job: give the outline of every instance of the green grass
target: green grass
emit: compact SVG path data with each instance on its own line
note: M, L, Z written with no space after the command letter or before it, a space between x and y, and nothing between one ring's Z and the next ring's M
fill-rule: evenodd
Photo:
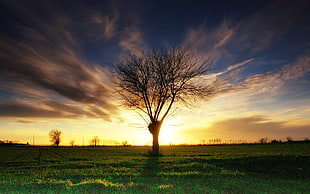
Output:
M310 143L297 144L253 145L182 147L162 147L161 152L165 155L158 158L145 156L150 147L102 147L92 148L88 147L66 148L40 147L0 147L0 193L310 193Z

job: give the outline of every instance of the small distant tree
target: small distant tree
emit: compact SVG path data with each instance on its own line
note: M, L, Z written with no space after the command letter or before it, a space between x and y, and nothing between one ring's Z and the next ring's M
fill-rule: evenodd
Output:
M61 139L60 138L62 132L60 130L56 129L52 129L49 133L50 141L58 147L60 143Z
M270 143L274 144L279 143L281 143L281 140L274 139L273 141L272 139Z
M100 141L98 136L94 136L93 139L90 140L90 145L96 147L97 147L98 144L99 146L99 141Z
M221 144L221 139L214 139L214 144Z
M128 141L123 141L122 144L124 147L128 146Z
M116 146L120 145L120 142L116 140L113 140L113 144Z
M265 144L268 142L268 138L266 137L267 138L262 138L258 141L260 142L258 143Z
M75 140L71 140L70 143L71 146L74 147Z
M286 138L288 142L292 142L293 140L293 138L292 137L288 137Z

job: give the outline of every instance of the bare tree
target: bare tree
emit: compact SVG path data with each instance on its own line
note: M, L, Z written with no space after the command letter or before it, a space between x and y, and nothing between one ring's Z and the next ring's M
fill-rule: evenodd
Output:
M122 143L123 147L125 147L129 145L128 142L129 141L123 141Z
M60 130L56 129L52 129L49 133L50 141L56 145L58 147L60 143L61 139L60 138L62 132Z
M292 142L293 140L293 138L291 137L286 137L287 141L288 142Z
M90 140L90 145L96 147L97 147L98 144L99 146L99 141L100 141L98 136L94 136L93 139Z
M70 143L71 146L74 147L75 140L71 140Z
M268 137L264 138L259 139L259 143L263 144L267 144L268 142Z
M215 82L206 76L211 69L211 65L207 59L197 56L187 48L180 47L170 48L157 48L145 53L141 56L133 55L129 55L128 59L123 61L116 65L116 74L118 91L124 100L124 104L131 108L137 109L145 115L144 119L148 122L148 128L153 137L152 155L159 156L159 150L158 136L163 122L171 110L174 102L183 102L188 103L188 101L198 98L206 99L214 92Z

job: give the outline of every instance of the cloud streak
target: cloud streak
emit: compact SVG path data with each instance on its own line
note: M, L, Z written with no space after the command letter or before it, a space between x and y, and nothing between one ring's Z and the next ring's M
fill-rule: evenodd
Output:
M40 108L39 108L29 105L16 102L12 102L8 103L1 102L0 105L0 117L5 118L64 118L68 117L72 119L73 115L66 115L61 112L59 112L55 110L51 110Z
M91 117L101 117L109 121L114 114L117 114L118 108L114 105L110 86L108 86L102 81L109 78L103 77L106 73L100 71L104 69L86 63L83 58L78 56L79 51L77 47L78 43L75 39L73 34L67 27L67 23L62 21L69 21L70 19L63 16L61 22L57 18L50 20L48 25L38 18L16 5L14 5L22 10L19 10L26 15L29 20L36 27L32 27L16 23L15 28L19 29L20 34L19 39L5 34L0 34L1 45L0 50L1 67L0 80L3 89L20 95L27 93L39 98L56 95L58 99L64 98L74 103L90 107L88 112L78 110L65 104L61 104L66 109L75 110L76 113L66 111L68 114L62 115L63 109L57 115L60 105L53 104L56 106L51 109L40 109L37 107L19 103L11 102L1 104L1 116L5 116L4 112L10 117L16 114L16 117L26 116L27 109L32 116L40 116L39 112L42 112L41 117L76 117L77 113ZM94 111L96 106L100 107ZM20 17L20 21L25 20ZM2 84L10 83L6 86Z
M142 33L135 27L130 27L132 28L128 28L123 31L119 44L121 48L128 52L132 54L141 55L144 48L145 50L146 46L144 42L142 37Z
M269 3L264 6L257 9L254 13L244 20L239 22L235 29L233 37L231 37L230 47L235 48L231 50L232 54L240 54L244 55L249 58L251 58L259 54L266 49L271 45L279 41L295 28L298 28L299 21L305 19L298 16L299 12L304 9L305 4L300 1L293 2L287 2L283 3L279 1L275 1Z
M200 137L200 139L209 139L220 138L224 142L231 140L242 140L248 142L257 142L259 139L268 137L269 140L276 139L286 140L286 137L291 137L295 140L304 140L305 138L309 138L310 130L310 123L298 124L291 124L285 121L275 121L263 115L252 115L254 116L238 117L234 117L215 121L207 127L198 127L189 129L185 129L180 132L185 136L189 138L194 137Z
M208 128L215 131L228 139L231 137L232 139L256 137L255 139L261 138L256 136L259 134L262 137L267 137L275 139L284 139L288 136L293 137L300 139L306 138L310 133L310 125L289 125L285 122L273 121L262 116L249 116L251 117L236 118L232 118L215 122L215 123Z
M226 91L243 91L249 89L253 92L252 95L255 95L266 92L273 92L277 90L289 82L291 82L299 79L306 75L310 72L310 56L306 55L305 56L301 56L297 58L295 62L285 65L278 71L273 71L262 74L255 74L247 78L243 81L239 82L235 84L227 84Z
M84 11L86 16L86 18L84 22L86 27L88 28L85 29L81 29L88 35L96 40L102 39L109 40L114 38L119 35L118 27L119 29L118 23L120 19L120 15L119 11L116 6L111 5L107 1L107 5L103 6L112 11L109 11L103 12L96 9L85 10L85 8L80 8L80 10ZM105 8L100 8L103 9Z
M70 119L93 118L102 119L108 121L112 121L112 119L120 120L120 118L116 117L118 115L113 115L113 118L110 113L107 113L106 109L96 105L86 105L74 103L67 103L59 102L51 100L33 100L26 99L22 100L17 100L8 102L0 101L0 117L3 118L16 119L21 118L19 119L25 118L29 119L33 121L37 119ZM36 103L29 103L36 101Z
M306 9L304 3L298 2L287 2L283 3L276 1L265 4L263 6L258 6L256 10L247 17L240 20L233 20L233 17L224 19L218 26L212 28L208 27L208 21L206 21L196 28L189 28L189 29L182 44L188 46L201 55L209 57L212 61L220 66L219 68L225 67L250 59L259 59L264 55L268 55L271 51L269 50L271 45L275 45L284 39L289 39L288 35L296 29L303 29L305 24L304 22L305 18L302 18L299 12ZM289 43L285 46L290 47Z
M195 29L191 28L188 32L185 39L183 43L183 45L190 48L194 51L202 55L210 57L211 61L215 62L228 54L226 50L225 46L230 42L231 38L235 32L235 28L233 27L232 26L228 20L224 20L218 27L211 29L213 30L208 30L204 23L203 25L202 25Z

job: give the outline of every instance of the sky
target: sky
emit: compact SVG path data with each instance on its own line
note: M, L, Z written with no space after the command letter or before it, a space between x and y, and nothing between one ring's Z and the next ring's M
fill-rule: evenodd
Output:
M69 145L70 140L74 140L76 145L89 145L89 141L95 136L100 137L100 144L114 144L126 141L130 144L143 145L151 144L152 137L147 128L147 123L133 110L129 110L122 105L114 90L113 73L113 66L130 54L140 54L144 51L159 46L187 46L199 56L208 57L213 63L213 69L208 76L213 76L223 80L214 98L197 101L189 106L176 103L172 114L164 121L159 138L160 144L170 144L211 142L212 139L221 139L221 143L234 142L256 142L262 138L286 140L288 136L295 140L303 140L310 137L310 1L260 0L254 1L230 0L204 1L200 0L182 1L164 1L138 0L128 1L116 0L72 1L50 0L43 1L25 0L1 0L0 7L0 140L10 140L39 145L50 145L48 134L51 129L60 129L62 133L60 145Z

